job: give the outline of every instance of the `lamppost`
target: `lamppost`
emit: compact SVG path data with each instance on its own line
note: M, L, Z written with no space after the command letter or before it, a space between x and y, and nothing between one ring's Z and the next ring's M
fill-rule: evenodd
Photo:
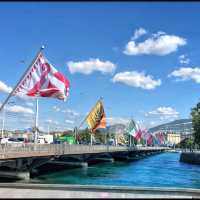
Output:
M6 109L6 105L3 109L2 116L2 125L1 134L1 138L4 138L4 130L5 124L5 120L6 114L5 116L6 112L5 114ZM16 102L12 101L7 103L9 105L15 104L14 103Z

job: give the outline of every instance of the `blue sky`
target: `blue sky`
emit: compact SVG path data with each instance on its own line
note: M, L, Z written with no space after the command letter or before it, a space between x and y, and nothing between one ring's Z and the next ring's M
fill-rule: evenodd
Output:
M41 45L45 45L44 54L57 70L63 73L70 81L71 85L69 99L65 102L54 99L40 98L40 126L46 129L48 122L51 128L72 128L80 123L99 97L103 95L106 115L110 124L117 123L125 123L132 117L144 126L150 127L170 120L190 117L191 108L199 101L200 81L200 51L199 47L200 23L200 3L178 2L174 3L166 2L156 2L152 3L144 2L114 2L110 3L68 2L59 3L53 2L39 3L10 3L0 3L0 22L1 30L0 45L0 65L1 69L0 78L0 101L2 102L8 93L5 86L13 87L32 60ZM20 128L29 127L31 123L21 123L14 119L12 123L7 120L6 127L14 126ZM17 101L22 106L34 110L33 106L27 102ZM21 113L12 111L11 118L16 119ZM30 116L32 121L34 117ZM25 63L20 62L22 59Z

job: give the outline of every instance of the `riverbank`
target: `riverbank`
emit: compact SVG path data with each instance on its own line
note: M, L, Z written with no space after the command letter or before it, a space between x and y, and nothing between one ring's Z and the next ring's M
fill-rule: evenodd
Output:
M200 189L173 188L146 187L138 187L116 186L107 186L92 185L94 186L86 185L74 185L52 184L32 184L10 183L0 183L0 197L3 198L57 198L55 199L62 198L152 198L189 198L187 199L196 198L200 198Z
M180 162L183 162L193 164L200 164L200 151L197 151L193 152L182 152L180 156Z

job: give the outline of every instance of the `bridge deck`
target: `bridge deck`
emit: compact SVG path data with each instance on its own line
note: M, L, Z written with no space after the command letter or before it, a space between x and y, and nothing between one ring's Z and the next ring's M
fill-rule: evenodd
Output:
M137 151L164 150L169 148L163 147L132 147L132 148L120 146L116 146L96 145L79 145L59 144L10 144L8 145L0 146L0 160L19 158L28 157L32 157L53 156L66 155L83 154L102 153L107 152L111 152L130 151L128 150Z

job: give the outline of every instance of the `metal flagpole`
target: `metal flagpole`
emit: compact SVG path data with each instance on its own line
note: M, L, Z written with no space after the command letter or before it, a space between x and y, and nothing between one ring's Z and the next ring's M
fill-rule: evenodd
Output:
M75 127L74 130L75 143L78 143L77 136L77 127Z
M5 105L8 101L10 97L11 97L18 86L23 79L24 77L32 66L33 65L34 65L38 56L44 48L44 46L42 46L36 56L33 60L32 62L22 76L16 85L13 89L4 102L1 106L0 109L0 113L1 111Z
M92 132L90 135L90 144L92 147Z
M38 103L38 98L37 96L36 103L36 109L35 122L35 130L34 141L35 145L38 141L38 108L39 110Z
M4 131L5 117L5 110L4 108L3 112L2 125L1 136L3 139L4 135Z

